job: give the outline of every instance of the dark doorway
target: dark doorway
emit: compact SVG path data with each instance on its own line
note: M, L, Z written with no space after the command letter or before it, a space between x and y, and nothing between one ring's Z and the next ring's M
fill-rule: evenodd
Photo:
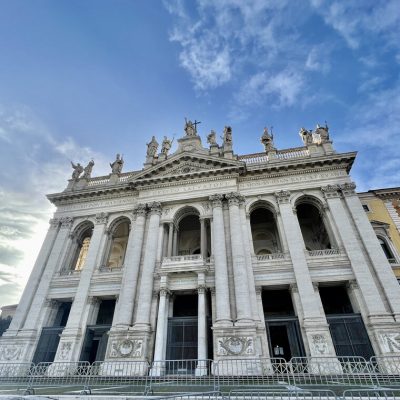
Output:
M335 286L320 287L319 291L321 299L326 316L335 349L336 355L342 357L352 357L357 356L369 359L374 354L364 323L360 314L354 313L345 285L337 285Z
M175 296L173 300L173 316L168 319L167 348L166 356L168 360L182 360L197 359L198 333L198 298L197 294L181 294Z
M108 338L108 333L111 327L115 308L115 300L111 299L112 300L102 300L99 307L99 310L96 321L96 325L88 325L86 331L84 342L81 354L80 360L92 363L96 361L104 361Z
M47 327L43 327L36 349L33 359L33 363L36 364L42 362L53 362L56 354L61 335L66 324L68 319L71 307L72 302L59 302L58 309L56 315L51 325Z
M283 358L289 360L293 357L301 357L305 354L299 326L298 319L295 314L290 292L288 289L278 289L276 290L264 290L262 294L262 300L266 327L269 344L270 356Z

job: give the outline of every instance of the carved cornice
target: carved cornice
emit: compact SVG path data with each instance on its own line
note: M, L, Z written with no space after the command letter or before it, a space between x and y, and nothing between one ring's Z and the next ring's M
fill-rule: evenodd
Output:
M290 197L290 191L286 190L282 190L280 191L274 193L274 194L279 204L282 204L289 203Z
M344 197L355 195L356 195L355 188L356 190L356 184L353 182L349 182L351 183L346 183L339 185L340 188Z
M339 185L335 184L331 184L333 185L329 185L322 187L321 188L322 193L323 191L324 196L326 199L331 198L335 198L340 196L339 192L340 188Z
M209 201L210 201L213 208L218 207L222 207L223 194L215 194L210 196L209 197Z

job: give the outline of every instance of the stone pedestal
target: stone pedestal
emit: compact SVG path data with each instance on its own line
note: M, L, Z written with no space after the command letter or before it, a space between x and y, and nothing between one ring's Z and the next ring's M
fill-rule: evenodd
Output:
M211 144L210 147L210 155L213 155L218 156L220 151L220 149L218 145L219 144Z

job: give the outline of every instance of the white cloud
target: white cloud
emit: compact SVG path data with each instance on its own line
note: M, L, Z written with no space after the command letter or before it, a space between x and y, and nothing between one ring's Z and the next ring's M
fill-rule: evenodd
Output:
M108 164L103 155L98 153L87 147L80 147L70 137L63 140L57 139L55 135L51 134L41 120L27 106L5 107L0 105L0 128L1 136L0 157L6 167L0 171L0 254L1 271L0 276L0 306L10 302L17 302L36 258L48 227L48 221L54 209L45 197L46 193L62 191L66 186L71 171L69 160L87 163L93 156L98 165L95 171L96 175L106 174Z
M330 60L328 48L324 46L324 47L319 46L315 46L311 48L311 49L307 57L305 65L306 69L313 71L321 72L325 74L330 70Z

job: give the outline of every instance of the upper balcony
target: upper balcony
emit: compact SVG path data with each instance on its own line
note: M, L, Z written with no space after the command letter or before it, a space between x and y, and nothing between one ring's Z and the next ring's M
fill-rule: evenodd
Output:
M163 258L160 268L160 272L174 273L187 272L197 272L203 270L208 270L213 262L213 258L212 256L205 259L199 253L194 255L183 255L167 257Z

